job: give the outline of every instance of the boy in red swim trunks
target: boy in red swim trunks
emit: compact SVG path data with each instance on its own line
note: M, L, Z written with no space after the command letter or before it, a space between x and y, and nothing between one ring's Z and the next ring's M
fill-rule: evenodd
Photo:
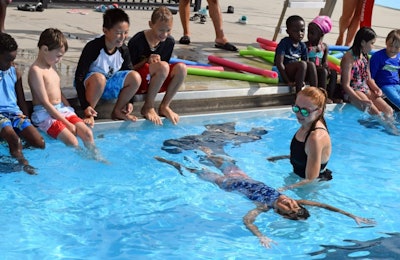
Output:
M37 58L31 66L28 73L28 81L32 94L32 103L34 107L34 111L32 115L32 122L41 130L53 137L62 141L69 146L78 147L79 144L76 136L79 136L83 141L86 147L95 155L96 150L91 129L75 114L74 109L70 106L68 101L63 95L61 91L60 78L53 66L60 61L62 57L68 49L68 44L66 39L62 32L57 29L49 28L41 33L38 44L39 50Z
M147 93L145 101L141 111L143 116L157 125L163 125L160 116L164 116L170 120L173 124L177 124L179 120L179 115L174 112L170 107L170 103L185 79L186 75L186 65L182 63L169 65L175 42L174 38L170 35L173 23L173 16L171 12L167 7L161 6L153 11L150 22L149 20L150 29L139 32L132 37L128 44L131 60L135 70L139 72L142 78L142 83L137 93ZM158 92L166 92L157 113L154 108L155 104L155 98Z

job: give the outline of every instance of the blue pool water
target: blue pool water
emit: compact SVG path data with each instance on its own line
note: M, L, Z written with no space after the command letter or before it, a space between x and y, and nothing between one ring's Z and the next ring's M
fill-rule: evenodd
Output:
M255 205L238 194L226 192L186 172L182 177L174 167L155 161L154 156L159 156L188 165L199 165L199 151L191 150L189 140L196 144L207 144L234 158L239 166L252 177L277 188L298 180L291 172L290 162L284 160L273 163L265 159L271 156L288 154L290 139L298 127L295 117L288 109L245 112L240 113L184 117L177 127L166 122L161 128L143 120L134 124L120 123L96 124L95 135L97 145L110 164L104 164L91 160L54 140L47 139L46 150L25 150L25 154L32 165L38 168L39 175L31 176L19 171L8 174L0 174L0 259L295 259L375 259L384 255L388 259L399 259L400 227L399 223L400 161L399 137L387 134L383 128L349 105L341 109L336 107L326 115L333 145L333 153L328 166L333 172L333 180L286 193L292 197L321 201L361 216L375 219L378 224L373 227L359 228L353 220L342 215L317 208L308 207L312 216L306 221L287 220L272 212L261 214L256 222L262 232L278 243L271 249L262 248L256 238L243 226L242 217ZM235 128L228 133L219 131L211 133L205 126L228 123ZM3 144L0 149L0 155L9 153Z
M376 0L374 4L382 6L395 9L399 9L400 11L400 1L396 0Z

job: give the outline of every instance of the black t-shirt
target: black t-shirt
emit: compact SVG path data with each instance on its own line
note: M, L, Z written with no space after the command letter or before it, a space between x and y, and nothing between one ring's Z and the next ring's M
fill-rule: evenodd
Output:
M166 40L162 42L160 42L158 46L152 50L151 50L149 45L146 39L144 31L142 31L137 33L129 40L128 45L131 60L133 65L135 65L146 59L152 54L156 54L160 55L162 61L165 61L169 63L172 53L174 48L175 42L174 38L172 36L168 36Z

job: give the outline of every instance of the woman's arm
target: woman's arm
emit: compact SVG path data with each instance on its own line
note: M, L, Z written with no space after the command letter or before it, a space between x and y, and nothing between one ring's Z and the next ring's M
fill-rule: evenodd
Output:
M246 226L254 235L258 237L260 242L263 246L267 248L271 248L271 243L276 243L272 240L261 233L258 228L254 223L258 215L269 210L268 206L258 205L257 208L251 210L243 217L243 221Z
M340 209L327 204L306 200L298 200L297 202L300 204L305 205L314 206L322 208L335 212L345 215L355 220L358 225L359 225L362 223L367 224L374 225L377 223L372 219L359 217L354 215L350 213Z

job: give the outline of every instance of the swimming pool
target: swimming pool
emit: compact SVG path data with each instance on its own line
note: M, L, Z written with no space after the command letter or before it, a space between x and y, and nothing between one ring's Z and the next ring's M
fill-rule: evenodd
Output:
M380 5L381 6L395 9L399 9L400 11L400 4L398 0L376 0L375 3L376 5Z
M241 219L254 205L238 194L226 192L186 172L181 176L176 169L153 159L155 155L186 164L197 164L200 153L191 149L189 144L208 144L236 159L239 166L251 176L276 188L296 180L288 161L269 162L265 158L276 155L288 154L290 139L298 127L295 117L288 109L248 111L237 113L184 117L177 127L166 122L162 128L145 121L134 123L106 123L96 125L95 134L97 145L110 164L104 164L88 159L66 147L60 142L47 139L47 148L43 150L25 150L25 154L32 165L38 168L39 175L31 176L21 172L0 175L0 199L2 207L0 212L0 255L2 259L293 259L339 259L363 257L371 259L384 255L392 259L400 258L398 233L400 179L398 175L400 159L399 137L387 134L381 126L369 121L352 106L347 105L343 108L337 107L326 114L334 151L328 166L333 172L333 180L300 190L288 191L289 196L321 201L364 217L374 218L378 223L375 227L359 228L353 220L333 212L309 207L311 217L306 221L293 221L284 219L272 212L261 214L256 222L262 232L278 243L271 249L261 248L257 239L244 226ZM9 153L3 144L0 149L0 155ZM221 134L228 138L217 138Z

